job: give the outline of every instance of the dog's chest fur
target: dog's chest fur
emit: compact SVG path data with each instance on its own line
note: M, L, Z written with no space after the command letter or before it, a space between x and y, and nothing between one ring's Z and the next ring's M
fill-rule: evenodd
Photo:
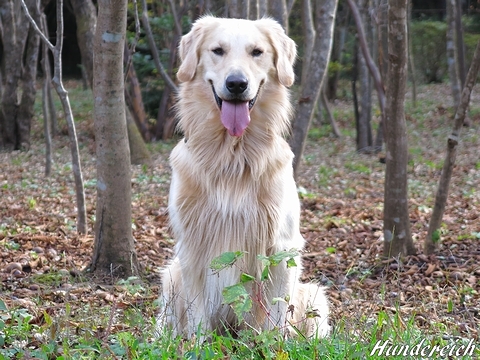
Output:
M178 189L172 189L170 200L170 211L176 212L178 222L172 221L173 233L177 239L177 250L179 255L190 254L206 259L211 259L220 255L219 251L244 251L248 254L245 259L249 268L258 266L257 255L271 255L273 245L280 229L280 222L285 220L285 214L281 214L284 188L281 172L290 164L291 155L287 145L273 143L269 146L279 146L275 153L280 157L276 159L262 159L262 151L242 148L245 144L236 144L237 148L216 152L212 158L206 158L208 154L198 153L191 150L191 146L200 147L189 139L187 143L180 143L172 154L171 161L174 173L179 172L174 181ZM185 167L183 161L188 161L190 165ZM257 164L257 168L252 168L249 164Z

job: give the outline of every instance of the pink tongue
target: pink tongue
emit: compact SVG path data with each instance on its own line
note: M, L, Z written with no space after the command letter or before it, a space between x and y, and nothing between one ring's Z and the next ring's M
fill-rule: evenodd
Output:
M242 135L248 125L250 121L249 106L249 102L233 102L223 101L221 111L221 119L222 123L227 130L230 135L238 137Z

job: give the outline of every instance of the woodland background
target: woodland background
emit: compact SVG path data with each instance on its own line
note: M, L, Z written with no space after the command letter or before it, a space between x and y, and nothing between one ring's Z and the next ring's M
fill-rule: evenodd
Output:
M211 358L312 358L312 350L317 358L366 358L375 340L391 338L408 343L427 337L432 344L479 341L480 317L480 177L479 96L475 85L464 120L446 206L437 229L429 230L449 138L462 100L461 95L480 35L480 7L475 1L411 1L408 5L408 82L404 107L406 132L392 135L408 139L405 161L407 216L414 252L402 245L396 254L385 250L386 154L381 124L383 112L375 83L361 47L354 13L348 1L167 1L129 2L126 7L126 43L119 60L123 65L126 129L130 145L128 185L131 191L128 222L132 239L120 242L114 237L109 251L121 253L117 243L128 244L126 252L134 250L137 262L130 272L116 270L129 267L102 260L94 225L99 221L97 180L99 171L98 134L92 89L93 75L94 26L100 1L73 0L63 3L63 47L61 54L64 87L69 95L83 179L85 222L83 231L79 225L77 167L72 155L72 131L67 112L49 82L56 64L53 50L46 56L40 41L24 16L20 1L1 0L1 28L0 195L0 358L11 358ZM267 14L281 22L298 45L297 81L292 90L294 105L311 103L307 121L302 121L299 109L293 123L300 124L306 137L295 170L302 207L301 231L308 243L304 256L305 280L314 280L328 287L335 333L327 343L281 341L276 334L244 335L239 339L219 339L208 347L192 339L154 339L153 322L158 309L159 271L173 253L166 209L170 176L167 156L182 134L176 134L174 111L178 41L196 18L207 11L219 16L248 17ZM387 1L356 0L367 45L388 96L388 51ZM58 1L24 1L39 24L45 13L44 32L52 43L56 43ZM322 18L325 8L335 12L331 42L318 61L306 66L310 44L315 44L315 33L322 34ZM317 65L323 74L311 98L302 95ZM154 40L150 42L142 5L148 8L148 22ZM430 238L435 245L431 254L423 249ZM307 13L313 22L309 31Z

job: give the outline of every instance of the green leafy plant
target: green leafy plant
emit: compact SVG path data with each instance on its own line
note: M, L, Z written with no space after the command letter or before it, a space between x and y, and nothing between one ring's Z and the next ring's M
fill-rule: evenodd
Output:
M245 272L241 272L238 283L224 288L222 292L224 303L230 305L240 321L244 321L244 314L252 309L254 298L244 285L253 282L260 286L269 279L271 267L277 266L285 259L287 268L298 266L297 265L294 258L299 255L298 250L292 249L287 251L281 251L269 256L259 255L256 257L261 261L263 269L259 280ZM215 273L236 265L236 262L244 256L245 252L239 251L234 252L226 252L215 258L211 262L210 267ZM272 302L284 301L288 302L289 299L275 298Z

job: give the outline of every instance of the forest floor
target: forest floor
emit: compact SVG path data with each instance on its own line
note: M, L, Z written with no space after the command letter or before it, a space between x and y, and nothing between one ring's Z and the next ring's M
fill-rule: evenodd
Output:
M361 330L378 322L380 313L388 315L383 326L392 326L394 317L399 328L413 326L432 336L471 338L480 341L480 93L474 92L470 114L471 127L464 127L441 230L441 242L435 255L425 256L422 247L434 203L435 193L445 154L447 136L451 131L453 112L449 103L450 95L447 85L420 86L418 93L418 106L414 109L409 98L406 104L409 140L409 205L412 233L418 253L401 259L383 260L382 214L385 165L375 155L358 155L355 150L355 132L351 101L337 101L331 106L343 136L339 139L331 137L329 125L317 125L311 129L298 182L302 205L301 231L306 240L303 280L315 280L327 286L332 312L332 325L348 333L361 335ZM159 294L161 268L172 255L173 239L169 235L166 211L170 173L167 158L176 141L150 144L153 162L151 166L134 166L132 181L133 232L139 259L144 268L145 278L122 281L109 285L99 284L82 272L92 257L96 194L96 174L90 93L79 90L73 82L70 86L73 110L77 123L86 194L89 234L83 237L76 234L74 185L68 139L64 131L54 139L54 163L51 177L44 178L44 145L40 121L33 126L32 148L29 152L0 153L0 298L8 309L24 309L32 323L44 328L59 327L84 336L101 337L124 330L141 335L145 324L127 322L125 318L136 312L151 320L158 309L153 305ZM34 349L44 341L41 336L25 337L23 345Z

